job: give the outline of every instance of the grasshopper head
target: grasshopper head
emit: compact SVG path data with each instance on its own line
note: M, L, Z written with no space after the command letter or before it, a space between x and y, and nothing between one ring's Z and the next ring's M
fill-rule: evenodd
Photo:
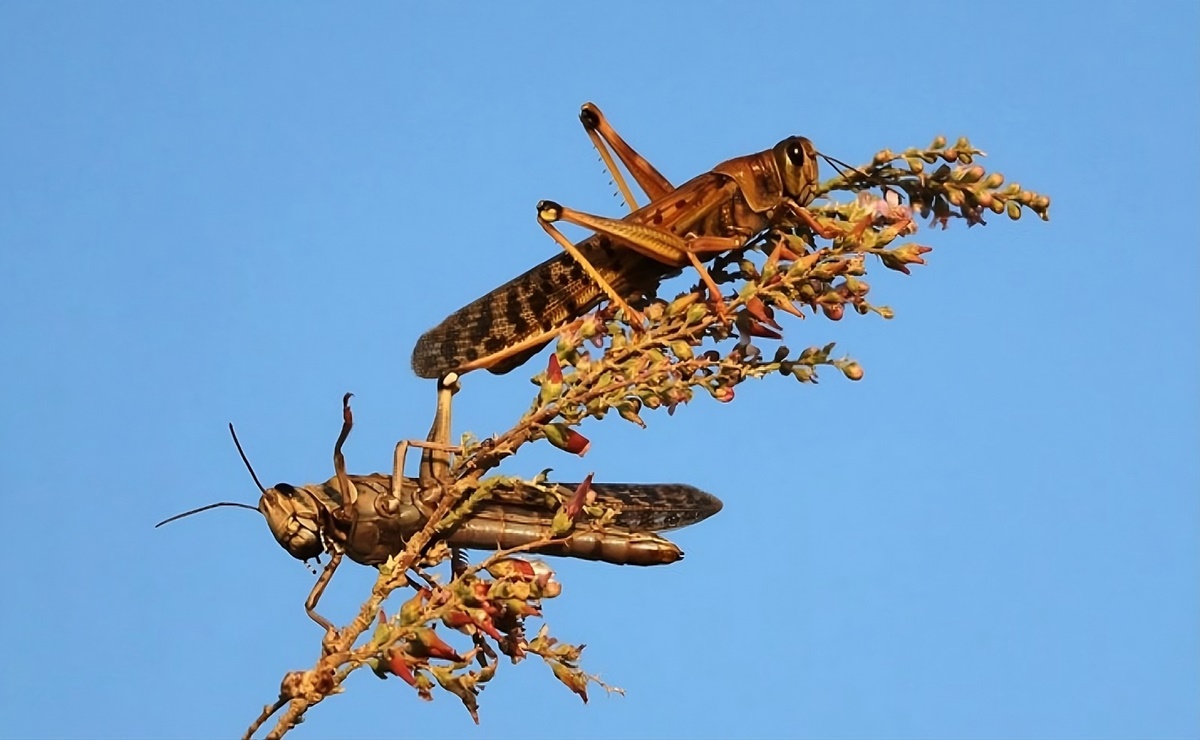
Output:
M312 494L304 488L297 488L285 483L281 483L269 489L263 490L258 507L276 540L289 554L300 560L315 558L325 550L321 535L321 519L323 508Z
M807 205L812 199L814 190L818 183L819 175L817 153L811 141L805 137L793 136L778 143L772 150L774 161L782 181L784 195L794 200L800 205Z
M217 502L170 517L156 524L156 528L173 521L218 507L235 507L258 511L263 515L275 539L290 554L301 561L318 557L326 549L322 534L322 525L328 521L327 513L329 509L314 492L318 488L310 487L296 487L282 482L269 489L263 487L247 458L230 423L229 428L238 451L252 478L262 494L257 507L237 502Z

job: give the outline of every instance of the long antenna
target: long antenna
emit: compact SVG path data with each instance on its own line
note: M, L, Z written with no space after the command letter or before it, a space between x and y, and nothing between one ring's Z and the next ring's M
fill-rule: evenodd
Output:
M844 177L846 176L843 168L848 169L853 171L869 182L872 182L886 189L888 188L887 183L877 176L865 172L857 167L848 164L838 159L820 152L817 154L832 166Z
M257 507L237 502L220 502L200 507L168 518L156 524L155 528L179 519L211 509L221 507L232 507L248 509L254 511L260 511ZM265 495L266 490L260 481L250 463L237 437L232 423L229 423L229 429L236 447L242 460L259 490Z
M168 518L155 525L155 529L163 525L185 517L211 509L221 507L234 507L247 509L258 512L258 508L247 504L236 502L219 502L200 507Z
M266 490L259 480L240 444L232 423L229 423L229 429L236 447L242 460L260 491L265 494Z

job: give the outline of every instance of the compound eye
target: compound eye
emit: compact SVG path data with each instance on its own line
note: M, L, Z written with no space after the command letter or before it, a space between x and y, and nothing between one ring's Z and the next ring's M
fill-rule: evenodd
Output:
M286 497L292 497L295 493L295 489L292 485L285 483L280 483L273 487L277 492Z
M792 141L787 146L785 150L786 155L790 163L794 166L798 167L803 166L806 160L806 154L803 147L799 141Z

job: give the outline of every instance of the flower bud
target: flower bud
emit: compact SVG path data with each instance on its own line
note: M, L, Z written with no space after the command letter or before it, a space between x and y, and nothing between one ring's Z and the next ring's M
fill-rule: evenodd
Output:
M710 388L710 393L718 402L725 403L731 402L735 396L735 390L731 387L722 385L716 387Z
M485 570L496 579L513 579L533 581L543 577L553 577L553 571L548 565L541 561L514 557L507 557L493 561Z
M633 398L629 402L620 404L617 408L620 416L642 428L646 428L646 423L641 418L637 412L641 406L641 400Z
M782 334L764 326L753 319L748 319L743 322L738 322L745 325L740 327L745 335L764 338L777 339L782 339Z
M402 650L392 650L388 656L387 661L388 668L391 673L399 677L409 685L415 687L417 686L417 682L410 665L408 663Z
M549 357L546 378L541 385L537 400L538 406L543 406L558 399L562 395L563 383L563 375L557 353L552 353Z
M565 513L573 522L577 520L585 505L595 501L595 494L591 489L591 483L594 475L590 472L586 477L577 487L575 491L564 507Z
M405 626L421 622L424 608L424 604L430 593L427 589L422 589L402 605L398 614L399 618L398 622L400 626Z
M414 630L413 636L409 641L409 652L415 657L424 657L445 659L460 663L463 659L451 646L443 641L432 627L422 627Z
M518 618L522 618L530 616L540 617L541 613L539 609L528 602L517 599L505 599L504 604L505 610L507 614Z
M678 297L669 304L666 309L666 315L670 317L674 317L696 303L701 297L698 292L691 292Z
M690 345L685 341L680 340L673 342L669 345L672 352L679 360L689 360L693 358L694 354Z
M590 441L585 437L565 424L558 422L546 425L542 428L546 438L551 444L570 453L584 456L590 448Z
M585 675L577 669L570 668L557 660L549 661L553 674L557 678L572 691L581 697L585 705L588 701L587 692L587 687L588 681Z
M775 329L783 329L774 319L772 311L759 297L755 296L749 299L745 305L745 310L760 323L768 325Z

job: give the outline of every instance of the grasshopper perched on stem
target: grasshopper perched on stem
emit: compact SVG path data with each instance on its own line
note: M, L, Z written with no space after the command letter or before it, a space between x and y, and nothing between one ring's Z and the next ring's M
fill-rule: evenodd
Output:
M719 312L723 309L720 293L700 257L741 247L766 228L803 225L824 236L830 236L804 208L813 198L818 179L817 152L810 140L797 136L786 138L768 150L731 159L676 188L619 136L594 104L585 104L579 117L632 211L622 220L593 216L546 200L538 204L538 222L565 251L453 313L419 339L411 357L415 374L428 379L484 367L499 375L516 368L540 350L564 326L608 298L636 325L639 316L626 302L650 294L662 280L690 264L697 270ZM608 151L610 147L652 201L640 209ZM596 234L574 245L552 224L559 220L589 228Z
M344 555L361 564L379 565L403 550L409 538L426 525L450 485L450 453L459 449L448 443L451 429L451 400L459 385L453 373L439 381L436 414L427 441L404 440L396 445L392 474L347 475L342 450L353 424L348 393L343 400L343 425L334 448L334 477L323 483L298 486L281 483L267 489L259 481L234 434L237 449L262 494L257 507L231 502L213 504L165 519L156 526L221 505L255 509L262 513L276 541L293 557L306 561L327 552L332 557L304 603L309 617L330 631L333 626L314 609ZM581 511L571 528L559 538L551 536L555 513L579 486L570 484L543 487L527 484L493 486L486 498L438 534L440 539L455 548L501 550L548 540L533 552L620 564L647 565L669 564L683 558L680 548L654 533L688 526L710 517L723 507L719 498L690 486L678 484L592 484L596 505L616 512L610 521L599 522ZM403 475L404 461L409 446L422 448L419 476L414 479Z

